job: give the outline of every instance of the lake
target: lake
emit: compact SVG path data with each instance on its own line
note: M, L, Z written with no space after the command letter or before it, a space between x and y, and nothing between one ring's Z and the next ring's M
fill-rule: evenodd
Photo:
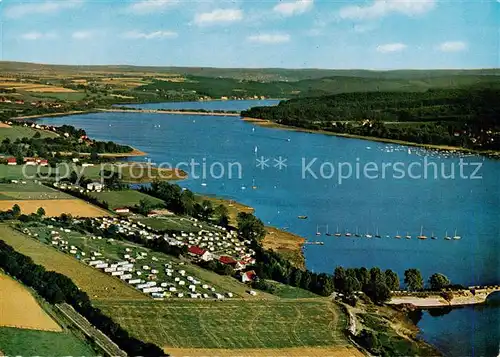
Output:
M258 127L235 118L180 115L132 113L96 113L58 118L42 119L41 123L57 125L68 124L85 129L92 138L129 144L148 153L147 159L156 163L187 164L180 167L189 172L189 162L199 163L190 173L191 177L180 184L196 192L220 195L255 207L257 216L267 224L286 229L312 240L325 241L323 246L308 245L304 249L308 270L331 273L338 264L346 267L375 266L396 271L402 280L404 270L415 267L420 269L425 279L435 272L445 273L454 283L469 285L496 283L500 282L500 223L500 163L483 157L462 157L431 152L419 149L360 140ZM487 319L490 314L498 316L500 312L498 305L482 309L470 308L456 310L442 317L433 317L425 313L419 324L424 339L434 343L450 355L494 356L491 351L497 351L500 334L498 319ZM222 101L224 102L160 103L137 106L147 108L242 110L253 105L275 105L277 101ZM324 233L336 231L380 235L381 239L328 237ZM475 350L463 334L473 336ZM444 240L445 236L461 236L460 240ZM422 232L430 238L422 241L416 238ZM308 220L297 219L298 215L308 215ZM403 239L393 239L396 234L402 235ZM461 323L449 324L450 319ZM432 234L439 239L430 240Z

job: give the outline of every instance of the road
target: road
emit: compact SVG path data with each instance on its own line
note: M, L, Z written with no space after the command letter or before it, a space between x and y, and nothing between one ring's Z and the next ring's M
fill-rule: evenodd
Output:
M92 326L89 321L77 312L68 304L64 303L65 304L56 304L56 307L79 328L86 335L92 338L96 343L100 347L110 356L114 356L127 357L127 354L123 351L107 336L99 330Z

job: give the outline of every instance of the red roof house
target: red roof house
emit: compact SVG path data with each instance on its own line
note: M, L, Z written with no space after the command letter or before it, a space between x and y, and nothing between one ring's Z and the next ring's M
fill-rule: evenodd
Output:
M10 165L17 165L17 161L16 158L14 158L10 157L12 158L7 158L7 164Z
M257 277L255 271L251 270L241 274L243 275L241 276L242 280L243 283L248 282L253 282Z
M190 246L188 249L188 253L199 258L204 261L209 261L213 259L213 257L211 253L197 246Z
M228 256L222 256L219 258L219 262L223 264L230 265L236 265L237 261L232 258Z

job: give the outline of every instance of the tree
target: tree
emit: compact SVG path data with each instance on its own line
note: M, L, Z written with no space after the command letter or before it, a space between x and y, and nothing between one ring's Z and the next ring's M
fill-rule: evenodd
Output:
M263 239L266 233L265 228L263 222L252 214L244 212L240 212L237 217L238 231L239 235L244 239L253 240L259 241Z
M363 329L357 337L358 342L365 348L371 352L375 354L377 354L381 348L381 344L376 333L372 331L364 329Z
M138 204L137 209L138 213L143 214L141 215L146 215L153 209L153 205L149 200L145 199L141 199Z
M424 282L421 274L419 270L417 269L413 269L413 268L405 271L404 276L405 276L404 281L407 286L408 290L413 291L415 291L422 290L424 286Z
M441 296L449 303L451 302L454 297L454 295L452 291L445 291L441 293Z
M400 289L400 284L398 274L393 271L389 269L384 272L386 285L391 291L395 291Z
M335 268L334 273L334 285L336 290L339 291L344 292L345 290L345 284L347 276L345 269L341 266L339 266Z
M13 217L17 219L21 214L21 209L19 205L18 204L14 204L12 208L12 211Z
M214 213L216 214L217 218L217 224L224 227L228 227L229 223L229 214L228 209L225 205L221 204L215 208Z
M435 273L429 278L429 282L431 289L437 291L441 290L445 288L451 284L450 280L444 275L439 273Z
M37 213L37 216L41 218L41 217L45 216L46 213L43 207L39 207L37 210L36 215Z

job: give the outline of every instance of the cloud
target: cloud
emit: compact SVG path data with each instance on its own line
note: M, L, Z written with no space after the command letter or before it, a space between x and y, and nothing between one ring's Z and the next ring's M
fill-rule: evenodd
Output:
M467 45L465 42L459 41L448 41L450 42L445 42L441 43L438 47L439 50L443 52L458 52L463 51L467 49Z
M84 0L59 0L57 1L48 1L42 2L26 3L8 6L5 10L5 14L7 17L16 18L22 17L27 15L46 14L51 14L59 12L59 11L68 9L75 8L83 4Z
M363 33L370 32L376 29L376 26L372 24L357 24L353 26L353 28L354 32L359 33Z
M340 9L340 17L344 19L359 20L363 20L379 18L383 17L392 13L397 13L409 16L419 15L428 12L434 8L436 0L374 0L370 5L364 6L355 5L353 6L347 6Z
M89 39L93 37L94 37L95 33L94 31L88 30L85 30L81 31L77 31L72 33L72 37L73 39L82 40Z
M178 33L171 31L166 31L158 30L160 31L156 31L147 33L136 31L130 31L123 34L124 39L125 38L132 39L157 39L174 38L178 37Z
M407 45L406 45L402 43L389 43L391 44L386 44L377 46L377 52L384 53L389 53L400 52L407 48Z
M291 2L282 2L276 5L273 9L274 11L279 13L284 16L291 16L301 14L310 10L313 6L313 0L298 0Z
M251 42L261 43L266 44L273 44L289 42L291 37L287 34L260 34L258 35L252 35L247 37L247 40Z
M146 14L160 11L164 11L166 9L179 3L179 0L141 0L143 1L138 1L131 4L127 7L127 11L132 13L141 15L142 14Z
M243 12L238 9L216 9L211 12L196 14L193 22L199 26L219 24L225 24L240 21L243 19Z
M53 32L41 33L43 32L32 31L34 32L30 32L20 35L21 39L26 40L32 40L30 41L45 39L52 39L57 38L57 34Z

